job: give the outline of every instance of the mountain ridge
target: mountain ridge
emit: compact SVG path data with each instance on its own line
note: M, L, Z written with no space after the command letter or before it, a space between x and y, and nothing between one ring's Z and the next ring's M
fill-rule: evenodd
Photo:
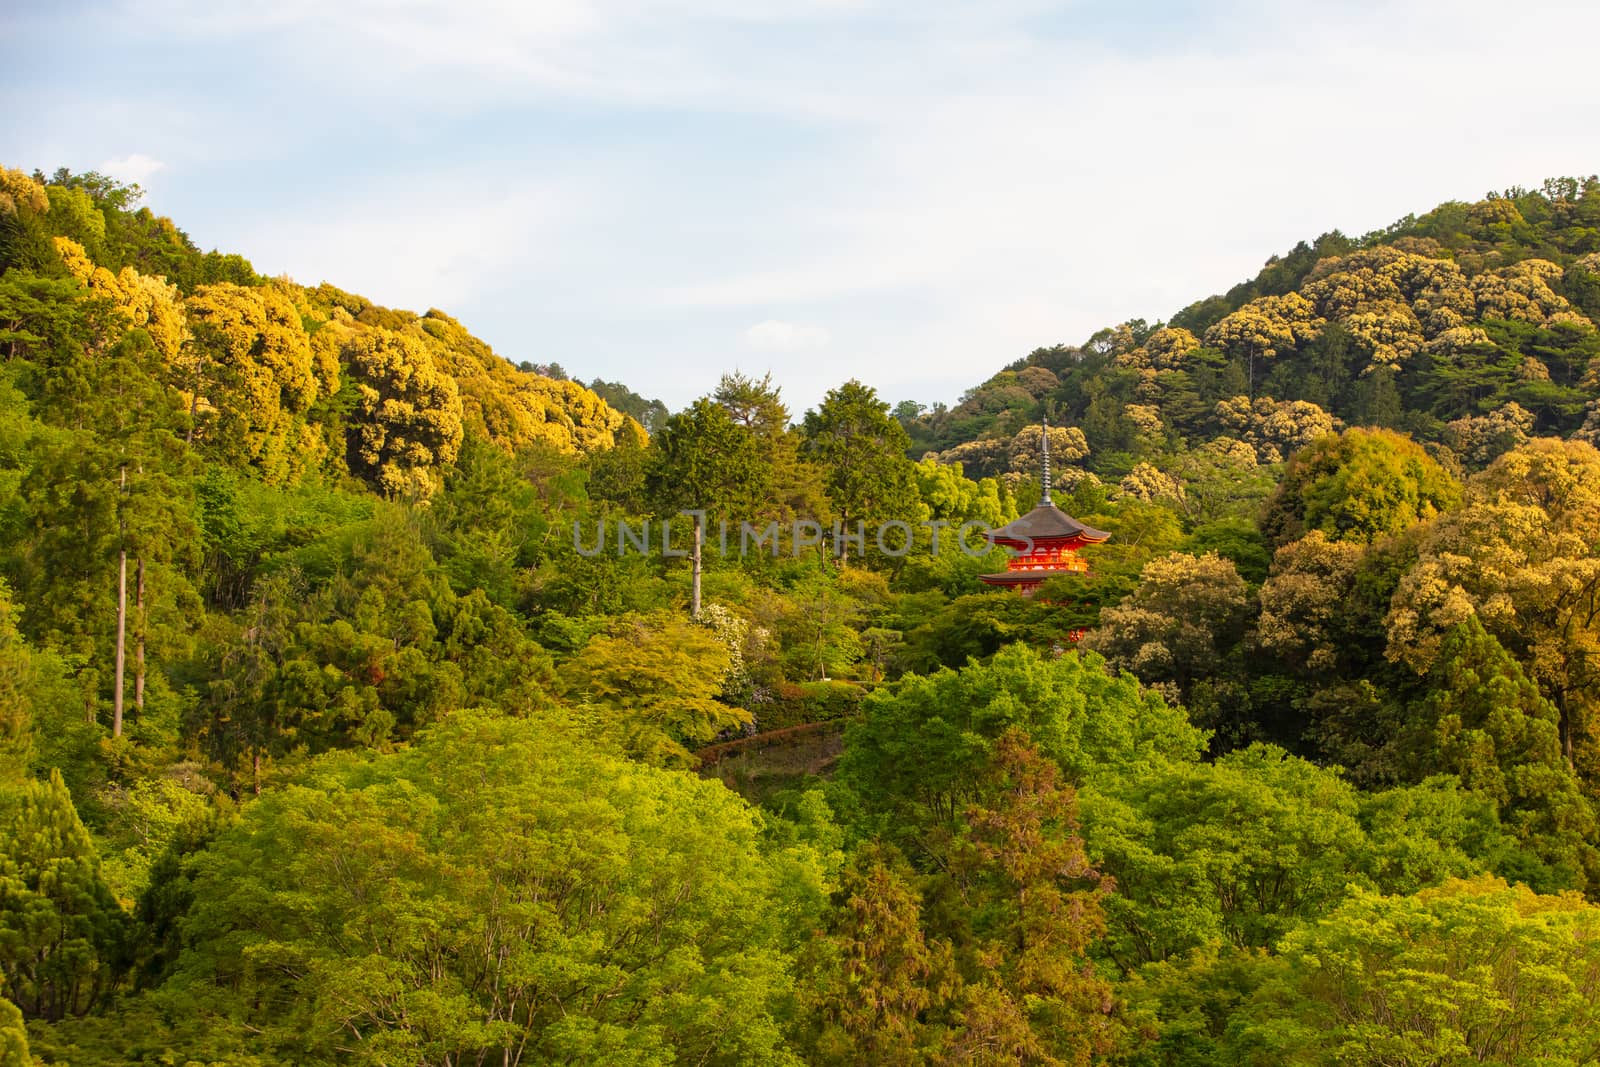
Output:
M1591 177L1549 179L1537 190L1513 188L1473 203L1449 202L1354 240L1334 231L1270 258L1254 278L1185 306L1166 323L1137 319L1100 330L1081 345L1038 348L967 391L954 407L902 404L895 410L912 439L912 454L962 462L972 474L1003 474L1022 434L1050 413L1085 435L1082 469L1101 477L1124 478L1141 464L1195 445L1216 443L1224 453L1241 443L1269 464L1340 425L1371 425L1408 432L1445 458L1465 467L1480 466L1532 434L1600 438L1600 181Z

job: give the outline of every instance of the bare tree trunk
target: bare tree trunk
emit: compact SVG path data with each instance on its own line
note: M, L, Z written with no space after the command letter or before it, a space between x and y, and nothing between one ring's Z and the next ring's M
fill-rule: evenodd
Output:
M1558 738L1561 749L1569 768L1575 769L1574 746L1573 735L1574 731L1567 690L1563 688L1557 692L1558 726Z
M119 573L113 711L113 737L119 737L122 733L124 702L127 602L127 553L125 541L119 553ZM126 482L125 467L121 473L121 487L125 490ZM122 531L125 537L125 519Z
M694 526L692 560L691 616L697 619L701 612L702 565L703 528L701 515L697 513L694 517Z
M254 793L258 798L261 794L261 769L262 763L260 751L257 749L252 752L253 783Z
M141 554L136 563L135 609L136 616L134 704L137 711L141 713L144 709L146 676L146 637L147 623L145 565Z

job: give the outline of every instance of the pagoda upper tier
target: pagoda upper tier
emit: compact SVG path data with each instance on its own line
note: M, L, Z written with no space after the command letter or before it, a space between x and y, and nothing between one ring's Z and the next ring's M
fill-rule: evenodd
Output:
M1076 552L1081 546L1105 542L1111 535L1081 523L1049 502L1042 502L1036 508L1005 526L990 532L988 536L992 543L1014 548L1016 552L1008 562L1005 573L979 575L981 582L992 585L1011 586L1030 594L1044 581L1059 574L1085 574L1088 569L1087 561Z
M1031 511L1003 527L990 531L989 538L994 543L1025 549L1043 542L1050 542L1058 547L1075 549L1084 545L1104 542L1111 535L1081 523L1054 505L1052 501L1045 499Z

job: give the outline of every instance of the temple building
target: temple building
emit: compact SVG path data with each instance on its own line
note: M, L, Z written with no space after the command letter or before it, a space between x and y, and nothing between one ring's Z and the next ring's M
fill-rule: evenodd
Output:
M1042 492L1040 501L1034 509L1010 523L987 534L991 543L1014 549L1005 572L978 576L985 584L1011 587L1026 596L1032 595L1045 580L1064 574L1087 574L1088 563L1077 551L1081 546L1105 542L1111 534L1084 525L1055 506L1051 498L1048 428L1047 421L1041 428L1042 452Z

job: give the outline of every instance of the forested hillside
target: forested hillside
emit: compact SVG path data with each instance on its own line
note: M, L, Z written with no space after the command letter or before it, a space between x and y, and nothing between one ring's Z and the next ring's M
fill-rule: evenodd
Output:
M778 383L730 372L676 415L613 381L584 388L554 364L502 359L446 313L388 310L336 287L260 277L242 257L204 252L130 188L95 174L0 174L0 1064L581 1064L1593 1064L1600 996L1600 182L1567 180L1436 210L1357 240L1330 233L1161 325L1135 321L1019 360L947 409L892 404L851 380L803 415L785 407ZM1033 598L978 584L1007 553L960 547L959 529L1002 525L1035 505L1046 418L1058 505L1112 538L1084 550L1091 572L1051 578ZM702 558L690 560L690 509L705 515Z
M1254 280L1189 306L1164 323L1139 320L1099 332L1083 346L1039 349L967 393L955 408L902 405L898 410L918 446L985 473L1004 467L1004 441L1052 405L1095 444L1090 470L1114 480L1163 453L1205 446L1220 452L1243 440L1262 462L1277 462L1314 437L1345 425L1386 427L1447 448L1456 461L1476 469L1529 436L1600 435L1593 360L1600 352L1593 325L1600 312L1600 191L1591 180L1555 179L1536 192L1514 189L1474 204L1450 203L1354 241L1334 231L1271 260Z

